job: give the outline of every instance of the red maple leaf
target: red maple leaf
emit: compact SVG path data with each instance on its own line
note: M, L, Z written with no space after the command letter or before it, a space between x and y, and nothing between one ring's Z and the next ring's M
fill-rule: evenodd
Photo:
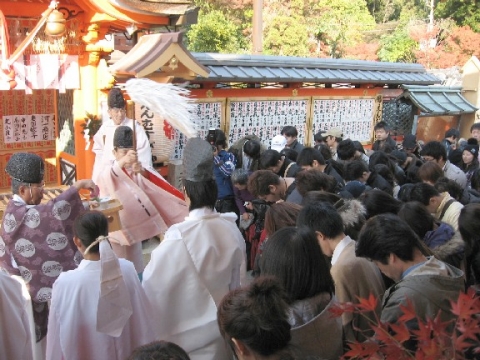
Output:
M358 302L357 306L358 310L366 312L370 312L370 311L374 312L377 308L378 303L378 299L371 292L368 298L368 299L358 297L359 304Z

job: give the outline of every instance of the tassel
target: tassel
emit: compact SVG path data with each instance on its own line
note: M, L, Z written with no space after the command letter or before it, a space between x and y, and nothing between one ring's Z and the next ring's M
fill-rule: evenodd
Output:
M134 78L127 81L125 88L129 96L134 102L147 107L156 114L168 122L173 127L189 138L198 137L198 129L192 120L196 106L192 99L188 97L190 91L175 85L159 83L149 79L143 79Z

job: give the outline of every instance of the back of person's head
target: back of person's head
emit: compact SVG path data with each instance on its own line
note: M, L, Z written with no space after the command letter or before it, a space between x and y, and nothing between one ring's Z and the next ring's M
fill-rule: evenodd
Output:
M359 151L361 153L365 154L365 150L363 146L360 141L354 140L352 141L357 151Z
M458 222L459 230L462 237L466 245L465 254L468 256L474 252L478 253L480 250L480 203L471 203L464 206L461 211Z
M388 264L388 259L390 254L394 254L403 261L412 261L415 248L421 249L418 236L414 232L407 223L396 215L392 214L380 214L368 220L361 231L357 240L356 251L356 256L366 258L372 261L378 261L383 264Z
M282 228L290 226L295 226L296 224L297 217L302 207L297 204L287 202L273 203L268 209L265 215L265 222L264 228L267 236L270 236L277 231Z
M445 162L447 159L447 153L445 148L442 143L441 143L437 141L430 141L424 145L420 153L422 157L423 156L427 156L431 157L435 160L442 160L442 158Z
M285 148L280 151L280 154L285 156L288 159L295 162L298 156L298 152L295 150L289 148Z
M270 185L278 185L280 182L280 177L271 171L269 170L257 170L249 176L248 183L247 187L249 192L255 197L265 196L270 194Z
M368 164L369 169L374 169L375 165L382 164L388 166L388 168L392 171L394 171L394 165L391 159L388 154L383 151L375 151L370 155L369 160L369 166Z
M243 152L251 158L253 159L257 159L260 157L261 149L261 144L259 141L255 140L248 140L244 143L243 148Z
M192 210L199 209L205 207L213 210L216 202L218 191L217 185L215 179L204 181L191 181L184 179L183 182L185 192L189 199L190 203L189 207L190 211Z
M287 136L290 137L296 137L298 136L298 132L296 128L293 126L284 126L282 130L281 131L281 135Z
M365 162L361 160L354 160L345 164L344 169L344 178L346 181L350 181L357 180L362 177L365 172L368 173L369 171L367 164L365 164Z
M317 143L324 143L325 141L323 134L326 132L324 131L320 130L322 131L318 131L314 136L314 142Z
M453 128L449 128L445 133L444 139L445 138L453 137L453 139L458 139L460 137L460 133L459 130Z
M292 227L285 227L274 233L265 244L263 254L260 260L260 268L261 274L274 276L278 279L286 291L289 302L305 299L315 296L323 292L327 292L333 294L334 288L328 265L315 236L311 230L305 227L298 228Z
M321 170L317 169L313 169L309 170L304 170L297 173L296 178L296 188L302 197L309 191L321 190L329 192L334 192L337 183L335 178L322 172Z
M405 202L411 201L411 192L415 184L411 183L406 183L401 186L397 195L398 200Z
M341 199L333 205L337 210L342 219L344 227L344 233L350 237L355 240L357 239L360 231L366 221L366 210L362 203L358 200L354 199Z
M367 218L370 218L379 214L390 213L397 214L400 207L402 203L387 193L381 190L377 189L373 189L363 193L359 198L365 207L367 211Z
M448 155L448 159L450 162L451 163L460 168L462 167L463 163L463 157L462 159L463 150L461 149L451 149Z
M408 202L402 205L397 215L408 224L417 235L421 239L423 239L428 231L432 231L433 229L435 220L426 207L421 203L417 201L411 201L413 202Z
M462 198L463 194L463 189L458 183L451 179L449 179L445 177L442 177L438 179L434 185L435 189L440 193L447 192L449 193L451 197L458 201Z
M339 159L344 160L344 161L353 159L355 155L357 150L352 140L350 139L346 139L339 142L337 148L337 154Z
M231 181L233 185L237 184L240 185L247 185L248 182L249 172L241 168L234 170L231 175Z
M320 144L315 147L318 151L319 151L325 160L325 161L328 160L332 159L332 154L330 148L325 144Z
M438 179L442 177L444 177L444 173L441 167L436 163L432 161L428 161L430 162L426 162L420 166L417 172L417 176L422 180L420 181L426 182L431 184L435 184Z
M76 217L74 222L73 229L74 235L79 238L83 245L87 248L100 236L108 236L108 221L106 216L102 212L91 210L93 211L88 211ZM99 253L99 243L89 250L90 253Z
M260 168L263 169L268 169L268 168L276 166L281 159L281 155L278 151L271 149L269 149L265 151L260 155Z
M296 163L300 166L313 166L314 160L315 162L316 160L319 165L325 165L326 163L324 158L320 151L316 149L309 147L305 147L299 154L296 160Z
M174 343L165 341L155 341L148 344L139 347L134 350L128 359L129 360L190 360L189 355L181 347Z
M427 207L430 203L431 198L436 196L440 196L440 194L437 189L433 186L429 184L425 183L418 183L416 184L415 184L410 193L410 201L418 201Z
M308 191L303 197L302 202L302 206L304 206L311 203L318 202L326 202L332 204L334 204L342 198L338 195L330 192L319 190L321 191Z
M302 208L297 218L297 226L304 226L315 232L321 232L326 238L333 239L342 234L344 230L343 220L333 205L325 202L317 202L308 204Z
M239 341L250 351L260 356L268 357L276 354L287 348L291 338L290 331L291 327L288 321L288 305L286 301L286 294L277 280L271 277L258 277L249 286L231 291L221 301L217 310L217 319L220 332L222 336L237 355Z
M377 164L372 168L372 172L374 172L380 175L389 183L392 188L395 186L395 182L396 180L394 175L392 172L391 168L384 164Z
M377 123L376 123L374 127L374 131L381 129L382 129L388 132L390 130L388 125L385 121L381 121Z

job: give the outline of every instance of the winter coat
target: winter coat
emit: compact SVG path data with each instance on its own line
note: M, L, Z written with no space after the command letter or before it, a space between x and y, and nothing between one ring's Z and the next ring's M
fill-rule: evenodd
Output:
M427 247L431 249L436 258L451 265L463 270L465 265L464 262L464 258L465 244L459 232L456 232L451 225L444 223L439 223L439 226L435 230L429 231L426 233L423 239Z

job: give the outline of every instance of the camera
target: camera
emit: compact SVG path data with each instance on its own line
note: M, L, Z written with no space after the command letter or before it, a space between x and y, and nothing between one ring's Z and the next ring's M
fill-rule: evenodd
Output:
M216 133L215 129L209 129L207 137L206 141L207 140L216 150Z

